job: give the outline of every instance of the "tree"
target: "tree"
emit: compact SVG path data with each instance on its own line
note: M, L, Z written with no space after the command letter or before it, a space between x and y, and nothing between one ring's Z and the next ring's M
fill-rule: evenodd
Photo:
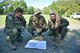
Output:
M30 6L29 8L28 6L27 13L29 14L33 14L34 12L34 7Z
M44 7L42 11L43 11L44 14L49 14L49 8L48 7Z
M0 5L0 14L3 14L4 12L2 6L3 6L1 2Z
M15 3L12 4L14 11L17 7L21 7L23 10L25 14L27 11L27 6L24 0L17 0L13 2Z
M63 15L66 13L66 16L70 16L72 13L76 12L80 12L80 0L72 0L74 1L70 0L59 0L55 2L54 2L47 7L45 8L44 6L43 11L44 13L48 13L48 11L53 10L55 10L58 14Z
M12 0L4 0L2 1L4 2L0 3L0 13L2 13L2 14L6 12L5 10L7 9L12 2Z
M23 9L24 13L27 13L27 6L24 0L3 0L3 1L0 5L0 14L1 12L7 14L14 11L17 7L21 7ZM4 10L2 12L2 10L4 6Z

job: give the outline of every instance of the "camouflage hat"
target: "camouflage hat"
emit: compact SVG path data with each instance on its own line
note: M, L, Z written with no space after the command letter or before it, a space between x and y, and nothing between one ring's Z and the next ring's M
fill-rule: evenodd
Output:
M55 12L56 11L52 10L50 11L50 15L53 14L55 14Z
M38 8L37 7L34 11L34 15L35 14L41 13L41 10Z

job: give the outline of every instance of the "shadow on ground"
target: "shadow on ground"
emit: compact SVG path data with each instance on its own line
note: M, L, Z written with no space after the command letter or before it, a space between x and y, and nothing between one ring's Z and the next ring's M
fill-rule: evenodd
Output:
M69 30L69 31L65 37L64 43L64 47L63 48L61 47L55 48L54 50L53 45L54 42L53 41L52 42L53 38L52 36L46 36L45 39L47 42L47 49L46 50L32 49L25 49L24 47L31 38L31 34L28 33L26 29L26 32L23 37L24 37L24 39L23 43L17 43L17 50L13 51L9 48L9 42L6 41L6 36L3 31L3 27L1 30L0 28L0 53L80 53L80 29L76 30L72 29L74 30Z

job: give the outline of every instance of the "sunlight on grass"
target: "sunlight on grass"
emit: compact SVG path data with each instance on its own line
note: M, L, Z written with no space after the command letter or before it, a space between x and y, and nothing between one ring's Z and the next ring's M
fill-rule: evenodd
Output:
M29 23L29 19L31 15L23 15L25 18L27 22L27 25Z
M80 26L80 20L76 20L72 18L65 17L70 23L71 24L79 24ZM6 15L0 15L0 26L4 26L5 24ZM27 22L27 25L29 23L29 19L31 15L23 15L25 18ZM48 23L49 15L46 15L42 14L45 18L47 23Z
M3 26L5 23L5 17L7 16L3 15L0 15L0 26Z
M29 19L31 15L24 15L25 19L26 19L27 23L29 23ZM45 18L47 23L48 20L49 18L49 15L46 15L42 14Z
M64 17L70 22L68 23L75 25L73 24L77 24L80 25L80 20L76 20L72 18L68 17Z

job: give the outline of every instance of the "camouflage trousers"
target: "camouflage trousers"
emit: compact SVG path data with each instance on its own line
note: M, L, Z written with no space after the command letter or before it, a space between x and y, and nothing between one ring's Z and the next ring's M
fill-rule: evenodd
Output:
M28 31L33 35L31 36L35 36L42 35L42 33L47 31L46 27L45 29L44 27L41 32L37 32L37 30L33 28L30 28Z
M10 41L13 45L17 40L19 42L23 40L23 37L21 36L22 32L21 29L17 29L13 28L14 29L6 29L5 32L9 37L10 39Z
M67 32L67 27L61 27L57 30L59 31L55 30L48 29L47 34L50 36L54 36L54 38L57 37L59 37L58 34L61 34L60 39L61 40L63 40Z

